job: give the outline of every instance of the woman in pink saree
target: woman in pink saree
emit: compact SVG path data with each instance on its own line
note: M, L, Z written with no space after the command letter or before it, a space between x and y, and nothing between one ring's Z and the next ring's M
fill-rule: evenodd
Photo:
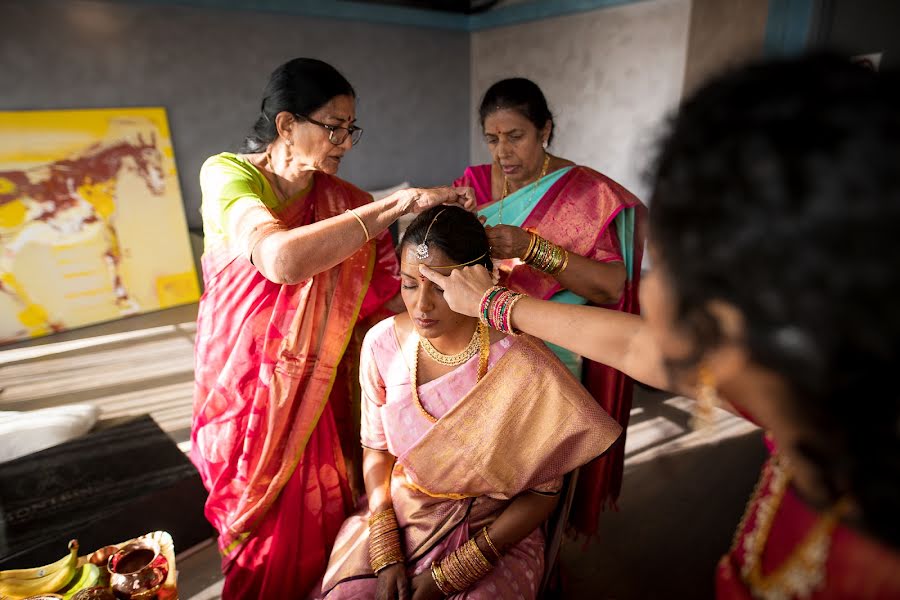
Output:
M479 320L452 313L441 298L441 290L419 276L418 265L425 264L447 273L464 264L491 265L486 234L475 216L457 208L437 207L420 215L408 228L400 248L402 293L408 312L379 323L369 332L363 346L360 380L363 391L362 443L365 449L366 508L346 521L338 535L322 588L324 598L413 598L420 600L449 596L468 599L535 598L544 570L544 535L541 527L556 504L563 476L608 449L622 430L597 404L545 345L531 338L489 331ZM391 522L395 537L395 553L384 560L385 522ZM485 569L470 577L474 560L486 559ZM452 558L459 556L466 561L462 576Z
M331 544L352 503L335 414L346 413L347 394L335 382L357 319L373 312L397 294L397 261L386 229L399 216L444 202L475 204L453 189L403 190L379 202L335 176L343 156L361 136L356 124L354 88L333 67L313 59L295 59L279 67L270 79L254 133L246 142L243 154L222 153L207 160L200 173L206 251L201 259L206 290L200 302L197 329L191 456L209 492L205 514L218 531L225 575L224 599L294 597L305 595L324 570Z
M554 120L541 89L529 79L516 78L497 81L485 92L479 112L484 139L492 157L492 163L468 167L456 184L474 188L480 215L486 219L493 258L500 259L501 282L512 290L559 303L599 305L632 314L639 314L638 291L644 240L645 208L633 194L604 174L548 153L554 131ZM616 503L621 487L624 452L624 435L610 451L580 470L570 522L575 530L590 536L595 532L601 510ZM631 411L633 382L618 371L584 358L559 346L550 346L609 414L626 429ZM567 250L567 266L555 273L540 269L536 261L523 260L535 235Z
M655 170L650 219L653 266L642 288L643 318L598 308L568 306L527 298L516 304L509 319L513 326L611 366L647 384L697 398L699 418L721 401L766 429L772 454L716 573L716 593L721 600L900 599L900 400L896 391L900 357L900 276L895 257L900 256L900 178L896 175L900 157L900 80L897 73L874 73L841 57L813 56L745 66L710 82L682 105L663 141ZM481 299L492 284L490 274L477 266L445 275L432 271L425 274L442 289L449 307L464 314L479 314ZM662 547L656 561L685 548ZM696 590L673 590L673 598Z

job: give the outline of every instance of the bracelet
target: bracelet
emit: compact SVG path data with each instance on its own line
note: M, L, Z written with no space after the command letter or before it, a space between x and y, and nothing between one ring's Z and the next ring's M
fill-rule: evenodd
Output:
M496 285L485 293L480 304L480 321L494 329L516 336L521 333L513 329L511 315L514 307L524 295Z
M445 576L438 562L432 562L431 569L431 573L436 585L441 593L445 596L449 596L453 594L454 590L450 585Z
M556 275L562 274L566 269L569 263L569 253L567 250L563 250L564 254L564 258L562 266L559 269L556 273Z
M480 321L484 324L490 326L489 318L490 308L494 298L502 291L506 289L499 286L493 286L487 290L483 296L480 304L479 317Z
M487 526L485 526L482 531L485 541L492 552L495 556L495 558L498 562L501 558L501 555L497 548L493 542L489 535Z
M385 568L392 565L404 562L404 557L400 545L399 528L393 508L389 508L369 517L369 547L370 567L376 575Z
M355 210L351 208L344 211L351 213L356 219L362 228L364 232L366 242L369 242L371 238L368 229L363 220L355 211Z
M439 562L432 563L432 576L438 588L443 594L448 595L464 591L481 579L491 571L493 567L481 550L473 537Z
M538 236L532 232L530 234L530 241L527 249L521 260L527 264L535 248Z
M551 275L557 275L564 271L568 264L568 251L535 234L531 234L534 236L532 240L533 244L529 246L529 250L526 254L522 262Z

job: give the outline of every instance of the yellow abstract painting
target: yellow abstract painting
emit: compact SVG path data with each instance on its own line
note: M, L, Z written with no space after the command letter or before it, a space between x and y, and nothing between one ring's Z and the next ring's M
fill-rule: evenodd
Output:
M107 109L0 112L0 323L0 344L196 301L199 293L166 114L163 108Z

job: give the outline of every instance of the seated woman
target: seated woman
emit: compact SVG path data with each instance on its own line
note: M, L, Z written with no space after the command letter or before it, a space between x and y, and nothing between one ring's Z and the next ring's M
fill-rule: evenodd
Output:
M376 324L365 339L361 356L362 430L367 509L347 519L338 535L321 591L325 598L535 598L544 568L544 536L541 527L556 506L564 475L606 451L622 431L545 345L531 337L491 331L486 322L502 322L502 314L480 320L450 311L439 288L418 274L422 264L446 274L461 266L479 264L492 269L486 232L474 215L456 207L437 207L422 213L409 227L400 246L402 296L408 312Z

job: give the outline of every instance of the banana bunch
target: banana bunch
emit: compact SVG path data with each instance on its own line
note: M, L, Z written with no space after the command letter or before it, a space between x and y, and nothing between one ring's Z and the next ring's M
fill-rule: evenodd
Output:
M64 600L71 600L81 590L98 585L101 577L101 573L99 567L94 563L86 562L76 570L72 580L63 588L58 590L56 593L62 596Z
M73 578L75 574L78 560L78 540L71 540L68 545L68 554L53 563L35 568L0 571L0 600L20 600L29 596L57 591L66 586Z

